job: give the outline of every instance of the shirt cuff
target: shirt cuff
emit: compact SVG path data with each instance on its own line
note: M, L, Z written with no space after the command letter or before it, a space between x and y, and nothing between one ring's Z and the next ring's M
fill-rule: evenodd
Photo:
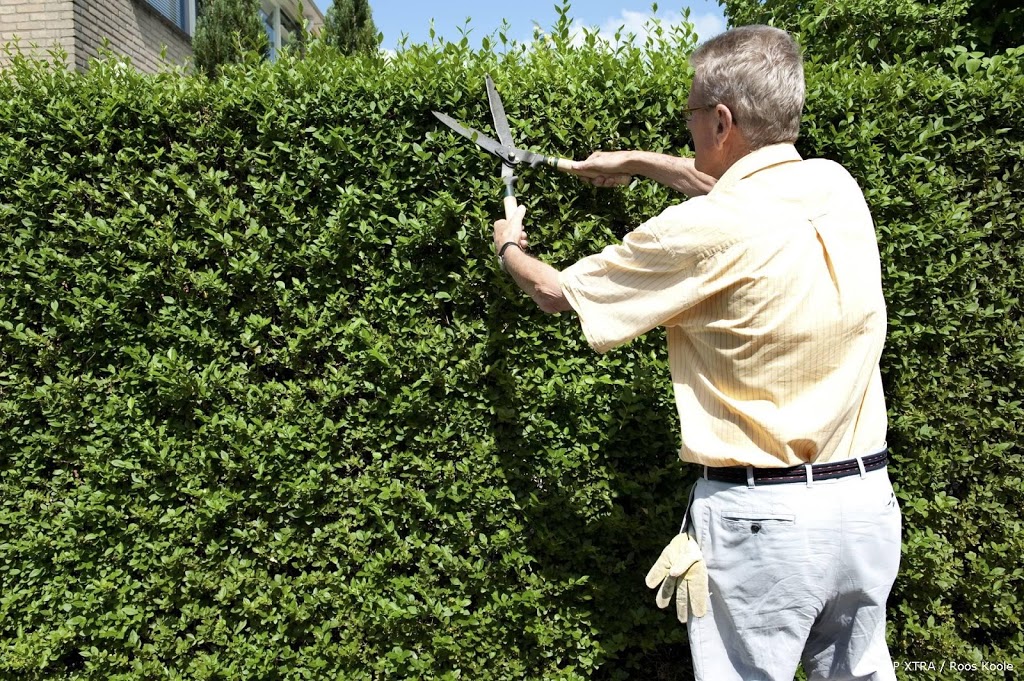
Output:
M578 294L577 285L572 266L559 272L559 285L565 298L579 318L584 335L588 343L597 353L602 354L615 347L616 343L610 342L597 331L593 323L584 298Z

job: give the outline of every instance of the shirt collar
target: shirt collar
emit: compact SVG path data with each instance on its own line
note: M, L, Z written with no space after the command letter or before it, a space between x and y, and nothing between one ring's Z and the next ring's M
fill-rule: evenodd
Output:
M763 147L745 155L728 168L712 189L712 193L730 188L743 179L763 170L773 166L802 160L794 145L787 143L781 143Z

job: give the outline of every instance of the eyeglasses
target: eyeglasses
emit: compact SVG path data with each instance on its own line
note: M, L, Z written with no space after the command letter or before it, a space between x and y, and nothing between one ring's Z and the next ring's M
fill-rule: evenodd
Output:
M704 109L709 109L713 108L717 106L717 104L707 104L702 106L685 108L681 110L684 119L688 124L692 119L692 117L695 112Z

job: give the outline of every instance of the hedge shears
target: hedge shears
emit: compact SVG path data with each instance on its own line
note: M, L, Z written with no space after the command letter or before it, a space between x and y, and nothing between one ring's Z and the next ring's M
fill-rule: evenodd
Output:
M551 166L568 173L573 167L573 160L546 155L530 150L518 148L514 145L509 124L501 99L490 76L485 77L488 100L498 140L489 137L470 127L466 126L445 114L436 111L432 112L437 118L454 131L470 140L482 149L502 160L502 165L500 177L505 185L503 202L506 218L510 220L517 207L514 186L518 178L514 173L516 166L525 163L532 168L541 165Z

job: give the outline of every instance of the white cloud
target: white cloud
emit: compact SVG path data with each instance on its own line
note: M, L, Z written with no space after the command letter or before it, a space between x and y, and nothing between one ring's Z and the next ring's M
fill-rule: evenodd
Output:
M678 12L671 12L660 14L654 14L629 10L622 10L620 16L607 18L601 26L587 25L575 20L571 28L574 44L582 44L584 40L584 29L592 32L596 31L599 37L614 46L616 33L620 33L624 41L630 33L636 36L638 46L643 44L657 21L668 35L672 29L685 23L684 17ZM691 12L689 19L697 35L698 44L726 30L725 18L721 15L711 12L697 14Z
M725 31L727 27L724 16L713 13L703 13L696 15L691 14L691 20L694 25L698 38L698 42L703 42Z

